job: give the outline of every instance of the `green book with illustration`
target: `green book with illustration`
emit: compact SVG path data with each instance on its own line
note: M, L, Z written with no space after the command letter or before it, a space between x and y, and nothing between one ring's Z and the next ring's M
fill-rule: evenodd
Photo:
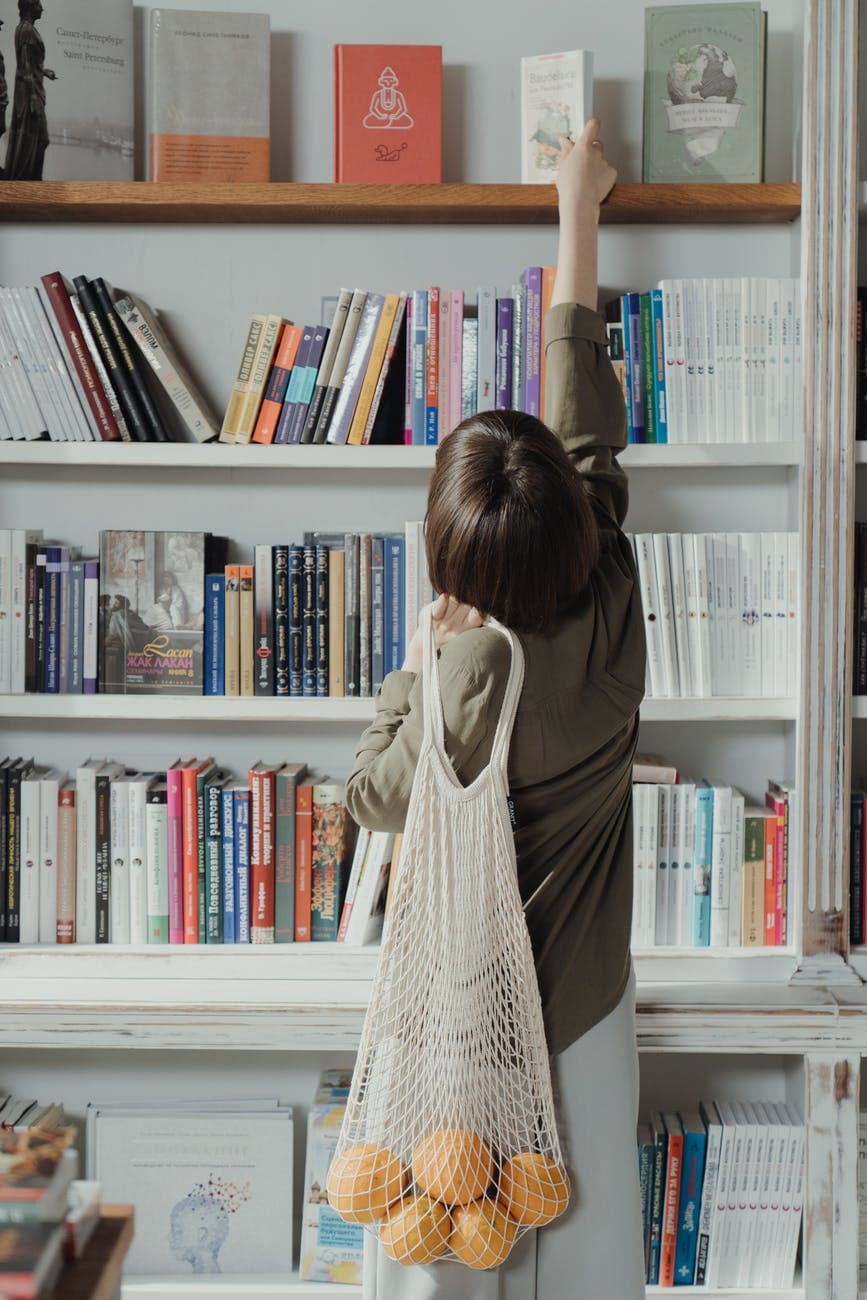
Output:
M766 16L759 3L725 3L647 8L646 15L643 166L644 182L760 182L763 178Z

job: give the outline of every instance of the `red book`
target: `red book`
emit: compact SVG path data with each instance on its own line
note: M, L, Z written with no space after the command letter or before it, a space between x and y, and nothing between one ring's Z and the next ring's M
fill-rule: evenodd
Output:
M674 1273L684 1138L682 1125L676 1113L664 1113L663 1118L668 1135L668 1155L666 1167L666 1183L662 1225L659 1286L674 1287Z
M765 890L764 895L765 907L764 945L769 946L776 946L776 882L777 826L775 817L768 817L765 822Z
M334 49L335 137L335 181L340 182L383 183L439 183L442 179L442 46L413 45L335 45Z
M275 851L274 846L276 783L276 768L263 763L259 763L249 771L251 831L250 850L251 896L251 944L275 943Z
M311 940L311 916L312 894L311 872L312 854L312 802L313 788L312 784L297 785L296 794L296 864L295 887L295 942L305 942Z
M41 281L50 306L66 344L67 351L103 441L120 440L121 436L98 375L94 368L87 344L82 336L81 328L70 303L69 294L64 277L59 272L42 276Z
M786 944L786 929L785 904L787 867L787 801L770 791L765 796L765 805L776 814L776 830L774 883L775 945L780 946Z
M169 896L169 944L184 943L183 833L182 828L182 769L196 761L192 759L167 769L167 853Z

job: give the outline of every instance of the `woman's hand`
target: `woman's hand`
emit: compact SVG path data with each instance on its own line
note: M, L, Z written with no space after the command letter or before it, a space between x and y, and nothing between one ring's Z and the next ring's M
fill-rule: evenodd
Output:
M483 619L478 610L445 595L440 595L433 603L431 607L437 650L449 641L464 632L483 626ZM422 631L419 625L414 633L407 651L403 666L403 670L415 673L420 672L422 667Z
M597 209L613 187L617 177L616 171L606 160L602 143L598 138L601 127L601 120L595 117L588 120L575 146L566 137L561 138L562 153L557 180L561 218L586 208Z

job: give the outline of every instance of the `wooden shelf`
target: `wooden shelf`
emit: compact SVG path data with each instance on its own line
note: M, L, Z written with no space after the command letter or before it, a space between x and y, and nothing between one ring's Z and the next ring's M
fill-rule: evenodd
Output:
M125 222L295 224L555 224L558 218L555 186L508 184L357 185L289 183L190 184L186 183L2 182L0 186L0 220L35 222ZM801 188L795 183L723 184L618 184L601 210L606 224L769 224L793 222L800 214Z
M436 447L376 446L361 447L228 445L214 442L202 445L184 443L160 444L87 442L83 443L0 442L0 465L38 467L41 472L62 472L73 465L93 469L136 469L163 472L189 470L219 472L228 470L297 472L327 470L336 472L387 471L430 473L435 461ZM792 442L743 444L629 445L619 458L627 470L718 469L799 466L801 458L799 444Z
M28 695L0 695L0 718L39 719L53 721L115 721L186 722L199 725L252 723L261 724L353 724L370 721L376 712L373 697L312 698L195 696L173 697L146 695L84 695L32 694ZM640 706L644 722L792 721L797 718L797 701L788 698L772 699L734 697L705 699L649 699Z

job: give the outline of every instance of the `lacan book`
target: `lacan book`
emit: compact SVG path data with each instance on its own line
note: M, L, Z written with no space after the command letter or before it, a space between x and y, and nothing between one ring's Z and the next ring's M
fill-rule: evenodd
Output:
M760 182L763 178L766 16L758 3L727 3L656 7L646 9L643 164L644 182Z
M133 0L65 0L49 7L44 17L41 4L5 5L0 15L6 22L0 31L0 82L5 78L9 102L5 114L0 109L0 178L8 180L66 180L131 181L134 174L133 35Z
M270 180L270 17L266 14L233 13L155 8L150 12L150 35L146 106L149 178L155 181L222 182Z
M574 143L592 114L593 82L593 53L583 50L524 57L521 61L522 183L545 183L556 179L562 154L564 137Z
M337 1146L352 1077L350 1071L330 1070L322 1073L308 1119L307 1148L303 1193L300 1262L300 1277L306 1280L360 1285L362 1281L364 1229L361 1224L348 1224L329 1206L326 1186L329 1167Z
M133 1203L137 1230L125 1264L125 1273L168 1275L288 1273L292 1262L293 1121L291 1108L264 1109L228 1102L223 1110L217 1101L212 1106L108 1107L90 1104L87 1114L87 1176L101 1183L104 1202Z

